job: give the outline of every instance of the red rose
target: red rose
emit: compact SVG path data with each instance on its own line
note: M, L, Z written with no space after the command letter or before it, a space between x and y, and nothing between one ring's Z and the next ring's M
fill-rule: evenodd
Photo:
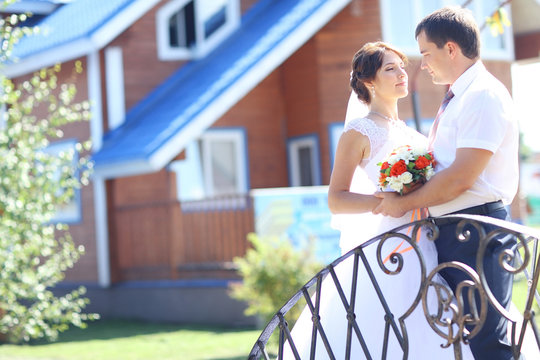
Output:
M393 165L390 170L390 176L398 176L402 174L407 171L407 166L404 160L400 160Z
M385 170L389 168L390 166L388 162L384 162L381 166L381 170Z
M430 165L430 161L424 156L419 156L415 163L415 168L418 169L422 169Z

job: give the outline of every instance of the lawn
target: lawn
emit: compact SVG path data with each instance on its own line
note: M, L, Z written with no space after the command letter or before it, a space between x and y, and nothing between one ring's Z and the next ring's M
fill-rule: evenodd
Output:
M261 330L249 329L212 328L199 326L183 326L171 324L113 320L100 320L89 324L87 329L71 329L60 335L59 341L52 343L41 342L28 345L0 345L0 360L137 360L141 359L148 360L154 359L167 360L177 359L186 360L229 360L246 359ZM514 285L513 301L522 313L526 301L527 283L523 276L518 276ZM536 313L540 313L540 309L536 303L534 309ZM536 318L537 325L540 319Z
M19 360L97 360L140 360L156 359L165 360L173 359L190 360L208 359L219 360L227 360L246 359L261 330L245 329L225 329L201 327L188 327L170 324L158 324L129 321L101 320L90 324L86 330L73 329L62 334L56 343L41 343L20 346L12 345L0 345L0 359Z
M83 330L75 328L61 334L59 340L53 343L37 343L29 345L0 345L0 360L132 360L147 360L151 359L170 360L235 360L246 359L261 330L247 329L213 328L198 326L184 326L169 324L114 320L101 320L89 324L88 328ZM514 285L514 301L521 312L526 298L527 285L523 278Z
M213 328L198 326L184 326L169 324L114 320L101 320L89 324L88 328L83 330L75 328L61 334L59 340L53 343L42 342L29 345L0 345L0 360L141 360L157 359L164 360L233 360L246 359L261 330L247 329ZM514 285L514 301L521 312L524 303L527 287L523 278Z

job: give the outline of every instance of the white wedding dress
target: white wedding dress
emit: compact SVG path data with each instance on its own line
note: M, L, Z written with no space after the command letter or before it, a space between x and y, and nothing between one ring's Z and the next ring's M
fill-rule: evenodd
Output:
M386 275L377 263L377 242L365 247L364 252L386 302L392 314L400 336L404 336L399 320L410 308L418 295L421 281L421 269L418 254L414 250L403 251L411 246L400 238L389 238L384 242L381 259L385 259L397 248L403 257L403 269L396 275ZM380 172L377 164L397 147L403 145L425 145L426 138L400 121L390 125L389 130L377 126L371 119L357 118L346 123L344 131L356 131L368 137L371 145L370 158L365 160L356 171L350 191L362 193L374 193ZM356 320L372 359L383 359L385 331L385 311L365 268L360 260L358 273L355 306ZM370 214L334 215L333 224L341 230L340 246L344 254L366 241L384 232L419 219L411 212L400 218L394 218ZM421 300L414 311L404 320L408 341L408 359L414 360L429 359L454 359L453 347L441 348L447 341L433 331L425 318ZM331 347L335 359L345 359L347 336L347 314L331 276L329 275L323 280L320 305L320 321ZM307 305L291 330L291 334L301 359L310 359L311 339L313 329L312 314ZM350 303L354 255L334 267L348 303ZM426 276L438 264L435 244L426 238L424 229L419 237L418 246L426 265ZM395 331L389 328L386 359L405 359L404 351L397 339ZM351 359L363 359L367 358L355 333L353 331L351 349ZM330 359L319 332L317 332L315 359ZM426 299L430 313L438 311L435 294L431 289ZM284 359L295 359L288 341L284 349ZM462 345L463 359L473 359L469 347ZM385 266L393 271L397 266L386 260ZM405 228L402 233L413 230ZM315 295L311 298L315 305ZM438 276L436 281L442 281Z

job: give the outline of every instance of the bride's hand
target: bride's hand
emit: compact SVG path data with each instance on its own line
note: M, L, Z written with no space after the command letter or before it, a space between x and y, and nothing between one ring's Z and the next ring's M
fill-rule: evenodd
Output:
M383 200L372 210L372 214L381 214L385 216L389 216L397 218L402 217L407 212L399 206L400 194L393 192L378 192L373 195Z

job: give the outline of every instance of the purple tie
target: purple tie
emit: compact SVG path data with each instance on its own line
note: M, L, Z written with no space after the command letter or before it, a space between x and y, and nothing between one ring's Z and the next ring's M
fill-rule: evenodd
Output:
M433 150L433 144L435 139L436 133L438 127L439 121L441 115L444 111L450 101L454 96L453 91L449 90L444 97L432 126L428 137L428 150L431 151Z

